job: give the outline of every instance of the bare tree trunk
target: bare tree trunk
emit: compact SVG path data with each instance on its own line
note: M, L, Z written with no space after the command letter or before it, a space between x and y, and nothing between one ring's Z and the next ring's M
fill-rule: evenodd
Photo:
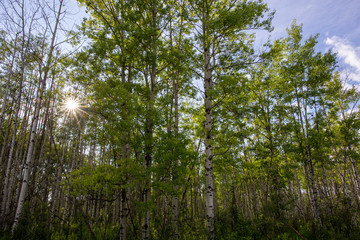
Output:
M151 167L152 163L152 142L153 128L153 124L151 119L147 119L146 121L145 132L145 156L144 163L145 171L149 171ZM149 228L150 226L150 211L148 206L143 220L142 231L142 239L144 240L148 240L150 236ZM151 191L151 185L150 187L151 179L151 173L146 173L146 177L145 184L143 191L143 201L146 205L150 203ZM152 102L153 98L149 101Z
M176 75L173 81L173 90L174 112L174 131L175 135L178 135L179 129L179 93L180 83L179 78L180 80L180 75L179 70L177 70ZM179 238L179 229L178 225L179 219L179 205L177 192L179 188L179 186L175 186L175 193L172 200L173 224L173 239L176 240ZM181 17L180 23L179 40L177 48L178 52L181 52L182 37L183 29L183 17ZM177 168L179 164L179 160L175 158L175 168ZM171 34L171 51L173 52L172 44L173 40ZM173 177L178 178L177 174ZM171 32L172 34L172 30L171 28Z
M16 55L17 47L17 43L18 43L17 39L17 35L16 34L15 40L14 51L12 55L11 63L9 69L9 71L7 79L5 93L3 97L2 108L0 118L0 130L1 128L2 130L5 117L7 103L9 91L11 79L13 74L13 68ZM0 161L0 166L1 164L1 159ZM24 50L23 48L22 52ZM19 90L21 89L20 87Z
M126 191L125 189L121 189L120 194L121 194L120 207L120 240L126 240L127 232L127 209L128 211L126 204L127 206L126 200L127 196L126 195Z
M149 101L147 107L147 111L149 115L145 121L145 154L144 163L146 174L145 186L143 190L143 201L146 205L150 203L151 193L151 183L152 173L148 172L151 168L152 164L153 138L153 132L154 124L152 115L153 107L154 102L156 93L155 90L157 71L157 63L156 59L157 53L157 17L158 11L156 2L153 2L151 12L152 18L151 27L154 33L151 37L152 49L151 55L153 56L150 64L151 73L150 74L150 84L147 79L147 87L149 90ZM147 208L143 221L142 228L142 240L148 240L150 237L150 212L149 207L145 207Z
M214 240L214 219L215 215L214 200L214 187L213 164L213 155L212 136L211 132L212 128L212 101L211 96L209 96L213 84L212 79L212 73L210 63L211 56L210 51L210 44L206 44L204 47L204 81L205 97L204 101L205 111L205 153L206 157L205 161L206 191L206 222L208 233L208 240ZM204 36L208 35L207 23L203 21L203 26Z
M127 217L128 213L127 198L127 191L125 188L121 188L120 191L120 228L119 239L122 240L126 240L127 236L127 221L128 221ZM122 134L121 157L122 160L126 160L120 164L126 164L127 160L130 156L130 148L129 144L130 138L130 134L124 131L120 134ZM125 87L126 81L126 76L125 72L126 68L125 61L122 66L122 75L121 73L122 82ZM129 121L127 116L128 114L128 110L125 102L123 109L122 114L124 121ZM131 81L131 70L129 67L128 72L128 83L132 82Z
M31 168L32 157L35 144L35 139L42 101L44 92L46 88L46 84L49 71L53 60L53 56L55 47L55 43L56 37L61 15L62 15L63 0L60 0L59 5L58 12L57 10L56 20L54 28L52 32L52 37L49 52L47 57L47 61L43 69L40 68L39 88L37 93L37 97L35 105L35 109L32 126L31 125L30 141L26 159L24 171L24 177L23 177L21 189L17 205L17 211L16 209L15 219L13 224L12 231L16 228L22 211L28 186L28 182Z
M39 116L41 105L40 88L38 92L39 99L37 103L35 105L35 111L32 126L31 128L30 143L27 155L25 164L23 177L21 190L20 193L14 222L13 226L13 230L15 229L18 223L25 199L26 192L27 190L31 164L33 155L33 151L35 144L35 139L37 127Z
M11 165L12 165L14 149L16 141L18 125L19 112L20 112L22 97L23 92L23 88L25 69L25 64L26 58L25 60L26 54L27 56L29 40L26 44L26 35L24 27L25 27L25 23L23 22L22 30L21 48L22 46L21 55L21 61L20 72L19 87L17 99L17 104L15 109L15 113L12 131L12 135L9 154L8 159L4 182L4 186L2 194L2 198L3 200L1 206L0 217L5 211L5 207L8 200L8 187L10 172ZM23 14L22 19L24 22L24 16ZM10 74L9 76L9 80L10 78L12 74ZM27 37L30 38L30 36Z
M309 146L308 139L309 135L308 128L307 109L307 105L305 101L301 103L299 97L298 86L296 86L295 89L297 105L297 112L301 127L301 136L298 136L299 142L303 157L305 161L305 165L307 165L308 171L309 180L311 189L311 198L312 206L315 218L316 218L322 227L322 221L320 215L318 204L318 193L317 188L315 182L315 176L313 167L313 163L311 151L311 146ZM303 93L303 89L299 90ZM304 166L304 167L306 171L306 166ZM295 121L295 116L294 119Z
M5 153L5 151L8 147L8 141L9 137L11 130L10 132L11 126L10 128L11 124L12 118L9 119L9 124L5 131L5 135L1 150L0 157L0 167L3 167L3 160ZM4 164L5 166L5 162L4 160Z
M318 195L317 186L316 188L314 173L313 166L312 162L311 157L308 156L308 160L309 174L311 187L313 196L312 199L314 210L315 216L319 222L320 225L322 225L322 221L320 216L318 204Z
M17 138L18 140L17 147L14 159L15 160L12 165L9 180L6 201L5 210L4 214L7 215L13 211L13 209L10 209L11 204L13 200L13 195L16 189L13 189L16 182L16 176L20 175L19 171L21 171L20 167L22 163L21 159L23 159L23 152L26 152L25 147L26 149L26 145L28 138L26 137L27 135L29 115L31 110L31 101L28 101L25 107L24 113L21 119L23 119L21 125L19 133Z
M55 186L53 186L52 191L52 197L51 202L52 202L51 207L51 211L50 228L50 232L52 229L53 225L53 221L55 217L57 209L56 208L57 205L60 198L60 186L61 178L63 171L63 165L65 153L67 150L67 145L68 143L65 139L65 141L63 144L61 155L56 151L57 153L58 159L57 170L55 174ZM54 142L55 147L55 151L56 150L56 146Z
M179 208L177 191L179 187L175 185L175 193L173 197L172 202L173 220L172 218L173 224L173 236L174 240L177 240L179 237L178 221L179 219ZM178 73L176 79L174 82L174 110L175 114L174 125L174 130L175 134L178 134L179 116L179 112L178 93L179 81L179 77ZM179 163L178 159L175 159L175 165L176 169ZM174 177L178 177L176 174Z

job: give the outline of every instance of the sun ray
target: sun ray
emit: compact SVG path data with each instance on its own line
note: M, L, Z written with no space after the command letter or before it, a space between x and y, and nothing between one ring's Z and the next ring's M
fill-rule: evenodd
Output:
M79 106L79 104L76 100L70 99L69 100L68 99L66 103L65 101L65 107L69 110L74 110L78 108Z
M69 119L74 119L79 127L81 127L80 120L80 119L83 114L87 114L87 111L85 111L82 109L87 107L78 100L80 99L68 97L70 98L68 98L63 100L63 101L61 105L60 114L62 111L62 113L64 117L64 122L66 122L68 118Z

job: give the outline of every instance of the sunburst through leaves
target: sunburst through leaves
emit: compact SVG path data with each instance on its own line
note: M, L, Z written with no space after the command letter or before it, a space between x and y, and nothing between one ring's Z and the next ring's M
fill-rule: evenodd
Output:
M79 125L79 120L78 116L86 112L82 109L84 107L78 99L74 98L67 98L69 99L65 99L63 103L61 108L61 112L63 112L65 116L65 122L68 117L73 117L75 118L78 125Z
M69 111L73 110L74 112L79 106L79 104L76 100L70 99L69 100L68 99L66 103L65 101L65 106Z

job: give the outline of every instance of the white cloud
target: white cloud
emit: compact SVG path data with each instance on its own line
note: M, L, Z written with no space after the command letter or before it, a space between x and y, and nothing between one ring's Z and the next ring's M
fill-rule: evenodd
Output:
M355 73L349 73L349 71L345 70L344 70L340 72L340 76L343 81L343 87L346 89L351 89L354 87L358 90L360 91L360 83L359 85L360 80L359 77L360 75Z
M348 74L348 78L353 81L360 83L360 48L352 46L347 40L336 36L332 36L334 37L328 38L326 39L325 43L328 45L332 46L344 63L348 64L351 68L351 69L346 71Z

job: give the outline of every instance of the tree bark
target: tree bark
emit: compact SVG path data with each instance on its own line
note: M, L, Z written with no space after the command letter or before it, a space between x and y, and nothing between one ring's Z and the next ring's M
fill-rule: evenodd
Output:
M21 189L17 205L12 231L14 231L17 226L23 207L28 186L28 182L30 173L34 147L35 147L35 139L40 112L44 93L46 86L47 79L51 64L52 64L55 47L55 42L57 34L57 31L62 14L63 0L60 0L59 7L57 12L55 24L52 34L51 42L47 58L46 64L40 68L39 77L39 87L36 100L35 106L35 110L32 123L30 135L30 141L26 159L22 183Z
M213 164L213 155L212 136L211 132L212 128L212 100L210 94L211 89L213 84L212 79L212 72L210 64L211 59L210 48L210 44L206 44L204 47L204 81L205 97L204 101L205 111L205 156L206 156L205 163L206 189L206 223L208 234L208 240L214 240L214 218L215 214L214 201L214 187ZM204 36L207 36L207 23L203 21L203 26Z

